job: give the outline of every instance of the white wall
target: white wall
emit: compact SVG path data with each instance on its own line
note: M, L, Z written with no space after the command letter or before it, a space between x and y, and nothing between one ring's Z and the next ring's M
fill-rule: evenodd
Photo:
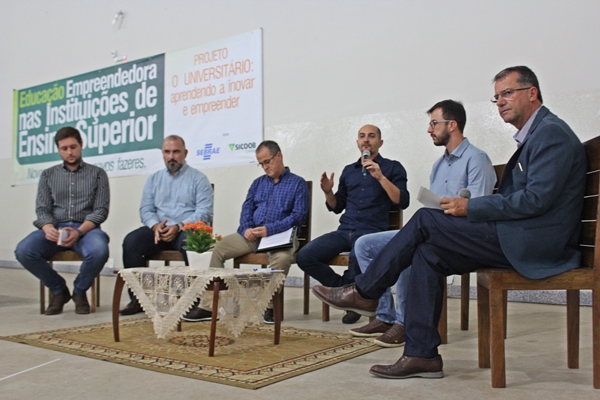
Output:
M381 126L385 143L382 149L383 156L400 160L408 171L409 189L414 197L420 185L427 185L430 166L441 153L426 134L427 108L446 97L464 101L469 117L465 133L471 141L488 152L494 163L504 163L513 151L512 128L503 124L489 100L492 94L491 77L504 67L517 64L529 65L538 75L546 105L568 122L583 140L600 134L600 85L597 78L600 65L598 50L600 2L593 0L508 0L501 2L486 0L422 1L348 0L281 1L241 0L160 1L156 0L4 0L0 2L0 202L0 260L14 260L13 251L18 241L33 229L35 190L34 185L11 187L12 89L19 89L113 65L110 53L116 49L130 60L205 43L263 27L264 33L265 138L280 142L286 163L295 172L316 182L323 171L341 173L342 167L359 157L354 142L358 128L367 122ZM240 207L250 182L262 172L254 166L204 170L215 187L215 231L228 234L237 228ZM140 224L137 210L145 177L111 178L111 214L103 227L111 237L111 255L120 266L122 238ZM337 216L326 212L317 184L313 205L313 237L336 228ZM118 9L127 13L120 30L110 24ZM410 216L419 205L414 200L406 214Z

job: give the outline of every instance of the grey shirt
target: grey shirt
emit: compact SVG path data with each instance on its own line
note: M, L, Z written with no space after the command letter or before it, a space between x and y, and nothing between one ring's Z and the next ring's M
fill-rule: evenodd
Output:
M86 163L82 161L76 170L70 171L62 164L44 170L39 178L36 206L37 220L34 221L34 225L39 228L48 223L55 225L59 222L82 222L89 220L98 226L105 221L108 215L110 198L108 179L106 172L101 168Z

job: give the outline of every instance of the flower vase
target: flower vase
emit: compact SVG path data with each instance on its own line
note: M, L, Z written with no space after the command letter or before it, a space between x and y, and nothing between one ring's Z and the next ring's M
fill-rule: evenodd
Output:
M189 267L193 270L208 270L212 256L212 251L208 251L203 253L199 253L191 251L186 251Z

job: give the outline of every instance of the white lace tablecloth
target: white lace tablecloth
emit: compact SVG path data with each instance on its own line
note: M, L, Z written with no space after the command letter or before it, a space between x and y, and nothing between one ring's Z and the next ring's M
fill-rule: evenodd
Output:
M206 291L207 284L215 278L222 278L229 289L219 293L219 324L225 326L236 338L248 324L260 324L263 314L274 294L285 281L285 276L282 272L258 273L242 270L222 269L192 270L188 267L167 267L155 268L135 268L119 270L119 273L139 301L147 315L153 322L155 332L158 338L165 338L177 325L181 318L192 306L199 296L202 300L202 308L212 310L213 291Z

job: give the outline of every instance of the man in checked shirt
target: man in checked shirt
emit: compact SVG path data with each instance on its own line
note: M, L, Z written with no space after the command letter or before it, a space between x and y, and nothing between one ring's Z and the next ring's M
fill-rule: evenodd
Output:
M42 172L39 180L36 204L37 219L33 223L39 229L33 232L20 242L15 251L16 258L25 268L43 282L54 296L44 314L53 315L62 313L64 305L72 298L75 303L75 311L79 314L89 314L90 308L86 295L87 291L107 261L109 253L108 246L109 238L100 228L100 224L104 222L108 215L110 199L108 177L103 169L86 163L81 159L82 139L79 131L72 127L63 127L56 132L55 142L63 163L47 169ZM46 260L55 254L67 250L72 250L84 258L79 273L75 280L72 297L63 278L51 268Z
M259 238L268 236L286 231L293 227L299 227L306 221L309 205L309 197L307 184L304 179L290 172L289 168L284 166L281 150L276 142L268 140L263 142L257 147L256 154L258 165L264 170L265 174L254 180L243 203L239 226L236 233L224 237L214 246L210 268L223 268L225 260L244 255L253 252L257 248ZM294 258L294 254L298 247L298 241L294 237L294 243L292 248L268 252L270 267L283 271L287 275ZM264 317L264 322L270 324L274 321L272 308L267 308Z

